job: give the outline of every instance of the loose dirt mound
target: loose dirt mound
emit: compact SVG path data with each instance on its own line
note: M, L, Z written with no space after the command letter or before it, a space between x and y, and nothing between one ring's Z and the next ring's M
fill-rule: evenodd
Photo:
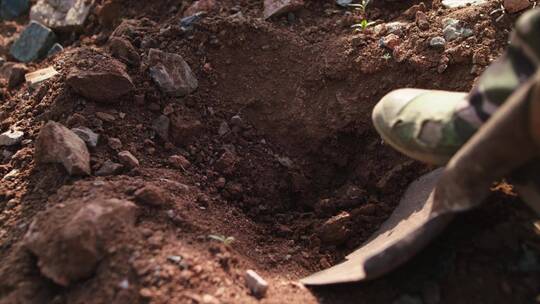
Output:
M532 213L507 190L495 190L486 207L460 218L441 238L414 261L388 277L367 283L309 290L294 281L336 263L370 236L391 212L408 183L430 169L404 158L382 143L371 126L370 112L377 100L393 88L414 87L468 91L487 64L503 52L514 16L507 16L498 22L489 13L497 7L495 3L455 10L443 9L438 1L375 2L369 11L370 18L382 24L401 21L398 47L380 46L390 27L373 27L358 34L349 29L355 18L331 1L306 1L304 8L295 14L271 20L262 20L262 0L218 1L191 30L183 32L178 24L191 1L100 1L82 34L61 36L66 51L28 67L32 70L53 65L61 74L33 90L25 84L10 91L1 83L0 132L14 127L25 132L26 141L6 148L0 167L0 259L0 303L255 303L244 282L245 269L254 269L271 283L263 302L268 303L477 303L530 303L540 291L539 258L540 241L534 234ZM27 244L31 228L56 227L60 236L46 235L56 247L65 243L67 256L70 246L86 243L71 235L62 223L73 221L71 208L109 199L136 202L138 218L132 228L108 219L106 230L90 215L82 218L99 228L88 228L95 243L97 266L68 285L40 273L42 260L35 248ZM87 127L101 136L96 148L90 148L92 176L70 177L61 165L35 163L35 140L41 127L50 119L70 127ZM95 69L115 56L126 72L135 89L116 100L101 98L97 102L76 93L66 82L73 68ZM198 79L198 90L182 98L164 93L153 81L146 56L151 48L181 55ZM474 31L474 36L447 42L445 49L431 48L430 38L441 35L444 18L457 18ZM1 23L0 54L7 55L8 47L27 20ZM424 10L429 28L421 30L415 21L415 11ZM127 150L140 162L138 166L117 154ZM92 88L104 86L99 95L110 93L97 77ZM207 236L223 236L223 243ZM224 240L231 235L236 240L230 244ZM110 37L121 39L111 45Z

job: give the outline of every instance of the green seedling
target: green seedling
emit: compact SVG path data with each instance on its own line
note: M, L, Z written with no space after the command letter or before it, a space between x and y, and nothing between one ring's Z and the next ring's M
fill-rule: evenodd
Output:
M235 240L235 238L231 236L228 237L224 235L208 235L209 238L213 240L221 242L225 245L228 246L232 244Z
M359 12L361 18L360 21L352 26L354 28L357 30L362 30L362 31L375 24L375 22L371 21L368 20L366 14L367 8L370 2L370 0L363 0L359 3L353 4L349 4L349 6L354 8L355 10Z
M391 59L392 58L390 54L391 53L387 53L383 54L382 58L387 61Z
M362 19L360 22L353 25L351 26L354 28L358 30L362 30L362 31L375 24L375 22L366 20L367 19Z

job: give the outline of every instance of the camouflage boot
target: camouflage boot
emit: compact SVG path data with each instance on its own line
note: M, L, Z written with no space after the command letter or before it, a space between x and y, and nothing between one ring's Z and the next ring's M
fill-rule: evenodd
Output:
M373 121L376 129L384 140L396 149L410 157L431 164L444 165L452 156L491 116L508 97L534 75L540 65L540 9L534 9L524 13L517 22L515 31L512 35L510 44L504 55L487 69L481 77L477 86L469 93L462 93L415 89L401 89L390 92L377 104L373 111Z

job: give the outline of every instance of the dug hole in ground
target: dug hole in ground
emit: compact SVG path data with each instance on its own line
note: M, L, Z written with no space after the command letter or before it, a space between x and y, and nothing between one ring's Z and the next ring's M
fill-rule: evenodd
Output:
M404 157L382 142L371 125L371 111L378 100L391 90L404 87L469 91L483 70L504 51L514 22L522 12L503 13L497 0L450 9L438 1L372 1L364 15L376 23L359 32L350 28L359 18L357 11L337 5L335 1L194 1L91 0L83 26L48 23L63 50L20 64L10 49L28 25L34 7L14 19L0 21L0 55L7 60L0 68L0 237L0 303L426 303L535 303L540 293L540 240L536 217L503 181L494 185L492 194L481 208L459 216L442 235L410 262L387 276L368 282L312 288L303 287L297 280L342 261L346 255L361 245L389 216L409 183L432 169ZM254 295L246 283L246 270L253 270L268 283L268 290ZM43 81L25 82L21 75L51 67L58 73ZM294 2L266 20L270 4L282 5Z

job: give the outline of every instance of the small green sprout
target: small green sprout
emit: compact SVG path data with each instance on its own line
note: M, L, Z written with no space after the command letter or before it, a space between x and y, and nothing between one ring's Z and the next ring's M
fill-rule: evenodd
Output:
M352 27L358 30L362 30L362 31L375 24L375 22L366 20L367 19L363 19L359 22L361 23L357 23L353 25L352 26Z
M208 235L209 238L213 240L221 242L225 245L228 246L232 244L235 240L235 238L231 236L228 237L224 235Z
M354 8L357 12L358 10L360 14L360 21L352 26L354 28L357 30L362 30L362 31L375 24L375 22L371 21L368 20L366 14L367 8L370 2L370 0L363 0L359 3L353 4L349 4L349 6Z
M388 60L392 59L391 58L391 57L390 53L386 52L388 53L383 54L382 58L387 61Z

